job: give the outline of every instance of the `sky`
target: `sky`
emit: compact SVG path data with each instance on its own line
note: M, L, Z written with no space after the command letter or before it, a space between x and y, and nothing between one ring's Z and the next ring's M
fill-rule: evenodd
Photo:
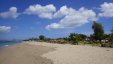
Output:
M25 39L33 37L37 37L40 35L44 35L51 38L66 37L71 33L80 33L88 35L93 34L92 25L94 20L100 23L101 23L104 29L105 33L110 33L110 31L113 27L113 0L0 0L0 40L2 40Z

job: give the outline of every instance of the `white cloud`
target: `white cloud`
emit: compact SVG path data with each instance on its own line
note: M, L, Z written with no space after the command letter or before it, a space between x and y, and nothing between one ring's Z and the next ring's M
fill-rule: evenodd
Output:
M101 5L101 9L100 7L102 13L99 13L99 16L104 17L113 17L113 3L109 3L105 2Z
M60 17L64 17L57 23L53 23L49 25L46 26L46 29L52 29L65 28L70 28L77 27L89 22L89 21L93 21L96 20L96 14L93 10L89 10L83 7L82 7L78 10L76 10L72 8L68 8L67 6L64 6L59 9L61 10L59 10L54 14L54 18Z
M75 10L72 8L68 8L67 6L63 6L59 9L61 10L59 10L54 14L54 18L56 18L63 17L63 16L75 13Z
M0 13L0 17L3 18L17 18L19 15L19 13L17 13L17 8L16 7L12 7L8 9L10 10L9 11L3 12Z
M34 5L28 6L30 7L26 9L25 13L31 15L31 14L36 15L42 18L45 18L52 19L53 15L53 14L56 10L55 6L52 4L51 4L44 6L37 4L38 5Z
M52 24L46 26L46 29L54 29L61 28L60 24L56 23L52 23Z
M12 29L11 28L10 26L0 26L0 32L8 32Z

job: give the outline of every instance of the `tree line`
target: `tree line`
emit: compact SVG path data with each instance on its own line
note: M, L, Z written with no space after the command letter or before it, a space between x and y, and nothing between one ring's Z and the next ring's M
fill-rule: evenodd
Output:
M96 44L97 45L98 44L103 47L113 47L113 28L111 29L111 33L109 34L105 34L104 29L101 23L99 23L95 21L94 21L92 25L93 34L92 34L89 36L85 35L85 34L71 33L70 33L68 37L64 38L55 38L57 39L48 38L43 35L41 35L37 38L31 38L26 40L42 41L50 42L57 43L64 43L62 44L66 43L70 43L76 45L83 43L86 44Z

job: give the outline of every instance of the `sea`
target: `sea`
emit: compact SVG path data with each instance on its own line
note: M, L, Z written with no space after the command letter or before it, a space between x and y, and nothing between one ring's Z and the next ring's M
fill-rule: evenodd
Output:
M23 41L0 41L0 47L3 47L6 46L4 47L8 46L18 44L22 42Z

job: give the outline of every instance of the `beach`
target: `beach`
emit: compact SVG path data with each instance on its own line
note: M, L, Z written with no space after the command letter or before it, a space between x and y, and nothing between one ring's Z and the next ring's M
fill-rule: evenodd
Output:
M41 55L48 52L53 50L53 48L42 46L36 45L32 45L24 43L19 44L10 46L0 49L0 64L53 64L51 60L41 57Z
M0 51L0 64L113 64L113 48L105 48L93 46L83 45L79 45L63 44L57 44L42 42L36 42L30 41L32 42L27 42L16 45L10 46L5 48L1 50Z

